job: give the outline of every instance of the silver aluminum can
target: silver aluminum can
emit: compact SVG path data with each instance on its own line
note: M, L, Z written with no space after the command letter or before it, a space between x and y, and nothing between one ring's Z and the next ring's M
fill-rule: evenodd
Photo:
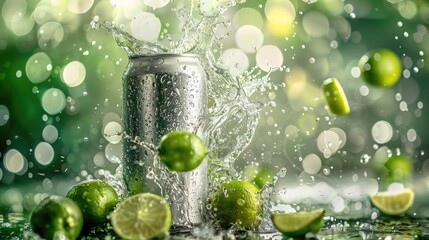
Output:
M196 55L186 54L162 54L161 55L134 57L130 58L123 77L123 113L124 131L128 136L137 137L143 142L157 146L164 135L175 130L185 130L194 132L205 141L200 123L202 118L206 113L208 99L206 91L206 74ZM165 166L160 163L156 153L136 145L130 138L124 138L123 161L123 169L124 179L130 194L134 194L142 192L148 192L164 196L168 200L172 213L172 224L176 226L194 226L204 221L205 213L205 205L207 189L207 163L206 159L196 170L185 173L173 173L167 170Z

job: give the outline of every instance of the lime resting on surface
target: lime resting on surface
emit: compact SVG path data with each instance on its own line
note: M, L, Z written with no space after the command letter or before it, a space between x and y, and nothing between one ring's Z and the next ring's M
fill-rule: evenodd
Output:
M184 131L174 131L167 134L162 138L158 147L158 150L161 162L165 164L170 171L184 172L191 171L197 168L202 162L208 153L208 149L202 139L195 134L190 132Z
M317 209L312 211L306 211L291 213L274 213L271 215L271 219L274 225L278 231L287 236L292 237L302 237L309 233L315 233L319 232L322 227L324 222L323 220L325 213L325 209Z
M32 211L30 218L31 225L34 232L47 239L62 239L65 237L72 240L77 238L81 232L83 224L83 218L81 210L77 204L72 200L68 198L54 195L46 198L38 205Z
M91 225L108 221L107 217L117 204L118 200L118 196L114 188L107 183L101 180L88 180L80 183L72 187L69 191L66 196L74 201L79 206L82 211L85 225L89 224Z
M259 189L251 183L239 180L234 180L227 183L223 184L217 192L213 194L210 201L215 219L219 223L222 228L226 228L235 227L247 229L256 229L260 224L262 218L263 206L263 201Z
M370 203L375 207L380 210L380 212L386 215L393 216L397 216L405 214L414 204L414 192L411 188L407 188L398 193L380 192L374 195L369 195Z
M160 196L149 193L140 193L127 198L118 204L115 210L110 214L112 227L116 234L125 239L141 240L146 239L151 239L157 237L161 237L169 231L171 224L171 212L167 201Z

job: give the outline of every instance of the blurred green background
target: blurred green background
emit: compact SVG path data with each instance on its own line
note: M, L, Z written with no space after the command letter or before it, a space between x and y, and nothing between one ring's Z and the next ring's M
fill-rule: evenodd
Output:
M280 178L279 186L310 185L325 182L334 188L352 183L374 183L381 191L385 180L390 183L387 162L390 155L400 152L412 166L412 173L398 180L406 184L418 184L429 177L429 162L426 155L429 149L429 132L426 128L429 117L425 108L428 104L428 69L425 63L429 61L429 0L248 0L229 9L224 15L226 25L218 30L219 36L227 35L222 41L222 48L215 46L215 52L229 68L232 75L237 76L257 65L265 71L267 63L284 68L270 75L275 87L254 95L252 99L264 102L275 101L276 105L262 110L258 128L252 143L236 162L237 167L249 179L256 170L267 169ZM126 53L116 45L111 34L104 30L93 30L90 25L92 19L113 21L139 39L166 42L167 36L177 39L181 33L181 25L171 9L183 5L190 6L189 1L119 0L3 0L0 4L0 153L0 189L11 191L16 187L33 186L24 193L16 193L17 199L24 199L24 208L28 210L43 197L39 193L53 192L64 195L70 184L90 177L102 178L106 171L114 173L121 158L121 141L117 138L105 138L103 134L113 134L121 129L121 77L128 60ZM362 55L375 48L389 48L400 56L403 66L403 77L394 87L382 89L368 85L361 79L357 63ZM348 116L336 117L328 114L321 91L322 82L329 77L337 77L346 92L352 111ZM194 1L196 12L201 7Z

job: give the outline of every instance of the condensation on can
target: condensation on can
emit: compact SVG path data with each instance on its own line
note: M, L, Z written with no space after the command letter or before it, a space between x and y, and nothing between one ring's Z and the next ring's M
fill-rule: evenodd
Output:
M138 137L146 143L157 145L165 134L175 130L185 130L194 132L205 141L205 137L200 127L202 117L205 116L207 107L206 74L196 55L163 54L164 55L134 57L130 59L123 77L123 114L124 130L126 134L132 137ZM135 145L130 139L124 138L123 169L124 179L130 194L134 194L142 192L149 192L161 195L168 199L172 213L172 225L195 225L204 221L207 186L207 161L204 161L196 170L186 173L172 173L165 170L156 173L157 166L161 167L158 158L150 151ZM157 181L154 180L154 174L159 175ZM160 182L159 178L170 179Z

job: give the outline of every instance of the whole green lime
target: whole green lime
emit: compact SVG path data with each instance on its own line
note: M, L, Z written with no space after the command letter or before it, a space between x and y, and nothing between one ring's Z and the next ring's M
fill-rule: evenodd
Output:
M160 142L158 148L160 159L167 167L170 171L184 172L191 171L198 167L204 159L208 153L207 147L206 146L202 139L195 134L190 132L184 131L173 131L163 137Z
M66 196L76 202L82 211L84 217L85 225L90 224L91 225L108 221L107 217L114 208L118 202L118 196L114 188L107 183L103 181L99 180L88 180L80 183L72 187Z
M78 205L72 199L53 195L43 200L38 206L36 206L33 210L30 217L30 222L34 232L47 239L61 239L65 236L69 239L76 239L80 234L83 224L83 218L82 213Z
M212 208L215 219L218 222L222 228L229 228L233 226L246 229L256 229L261 222L263 209L263 201L259 189L251 183L238 180L234 180L225 184L212 196L211 201Z
M388 49L377 49L367 53L359 59L358 65L361 71L361 77L368 83L376 86L383 87L388 87L392 86L400 79L402 72L402 67L400 59L394 52Z
M393 155L393 156L389 158L385 164L385 168L386 167L388 171L387 175L387 179L389 183L396 182L407 183L411 178L413 174L414 169L414 165L412 161L407 157L403 155Z

